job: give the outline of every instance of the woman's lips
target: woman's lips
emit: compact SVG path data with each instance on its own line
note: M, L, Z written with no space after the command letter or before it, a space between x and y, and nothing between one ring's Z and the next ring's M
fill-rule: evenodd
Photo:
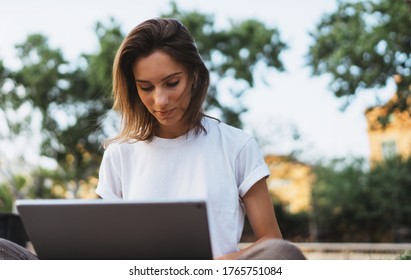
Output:
M155 111L155 112L158 116L162 118L166 118L170 116L174 111L176 109L171 109L169 110Z

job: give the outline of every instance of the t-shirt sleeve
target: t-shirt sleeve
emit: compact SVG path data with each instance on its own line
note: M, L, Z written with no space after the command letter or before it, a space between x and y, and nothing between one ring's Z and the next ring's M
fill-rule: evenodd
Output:
M254 184L261 179L269 176L270 172L266 164L262 153L257 143L254 138L250 138L246 143L238 155L236 159L236 169L235 173L236 177L239 187L238 189L240 197L243 197Z
M110 145L109 147L104 153L102 161L100 166L99 173L99 181L96 189L96 193L103 199L122 199L122 187L120 173L121 172L117 169L121 166L119 156L115 154L115 149L112 149Z

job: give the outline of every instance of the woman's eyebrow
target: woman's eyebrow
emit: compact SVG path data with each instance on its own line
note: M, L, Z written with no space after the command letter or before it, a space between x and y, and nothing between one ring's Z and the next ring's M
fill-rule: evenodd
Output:
M173 73L169 75L168 75L162 79L160 80L163 81L168 80L168 79L181 74L184 72L176 72L174 73ZM144 83L150 83L150 81L142 80L138 79L134 80L137 82Z

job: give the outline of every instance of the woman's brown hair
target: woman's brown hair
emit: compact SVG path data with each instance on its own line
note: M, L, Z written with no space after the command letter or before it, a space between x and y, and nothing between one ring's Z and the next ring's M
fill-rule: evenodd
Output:
M123 141L133 140L140 141L149 141L153 139L156 134L158 125L157 121L146 108L139 97L136 86L132 70L133 64L137 59L148 56L155 51L160 50L173 58L177 63L182 65L192 83L190 104L184 116L184 120L188 128L193 129L197 135L203 131L206 132L200 121L204 115L202 107L207 94L209 83L209 73L199 53L192 36L188 30L179 20L159 18L148 20L138 25L126 36L117 52L113 65L113 96L114 100L113 109L120 112L122 120L121 130L118 136L104 143L105 148L111 143L118 140Z

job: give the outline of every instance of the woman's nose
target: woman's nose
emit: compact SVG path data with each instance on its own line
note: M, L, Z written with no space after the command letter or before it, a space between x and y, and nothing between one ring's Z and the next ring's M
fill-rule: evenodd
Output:
M155 92L154 99L155 105L160 107L163 106L167 105L169 100L168 96L166 92L160 88L157 88Z

